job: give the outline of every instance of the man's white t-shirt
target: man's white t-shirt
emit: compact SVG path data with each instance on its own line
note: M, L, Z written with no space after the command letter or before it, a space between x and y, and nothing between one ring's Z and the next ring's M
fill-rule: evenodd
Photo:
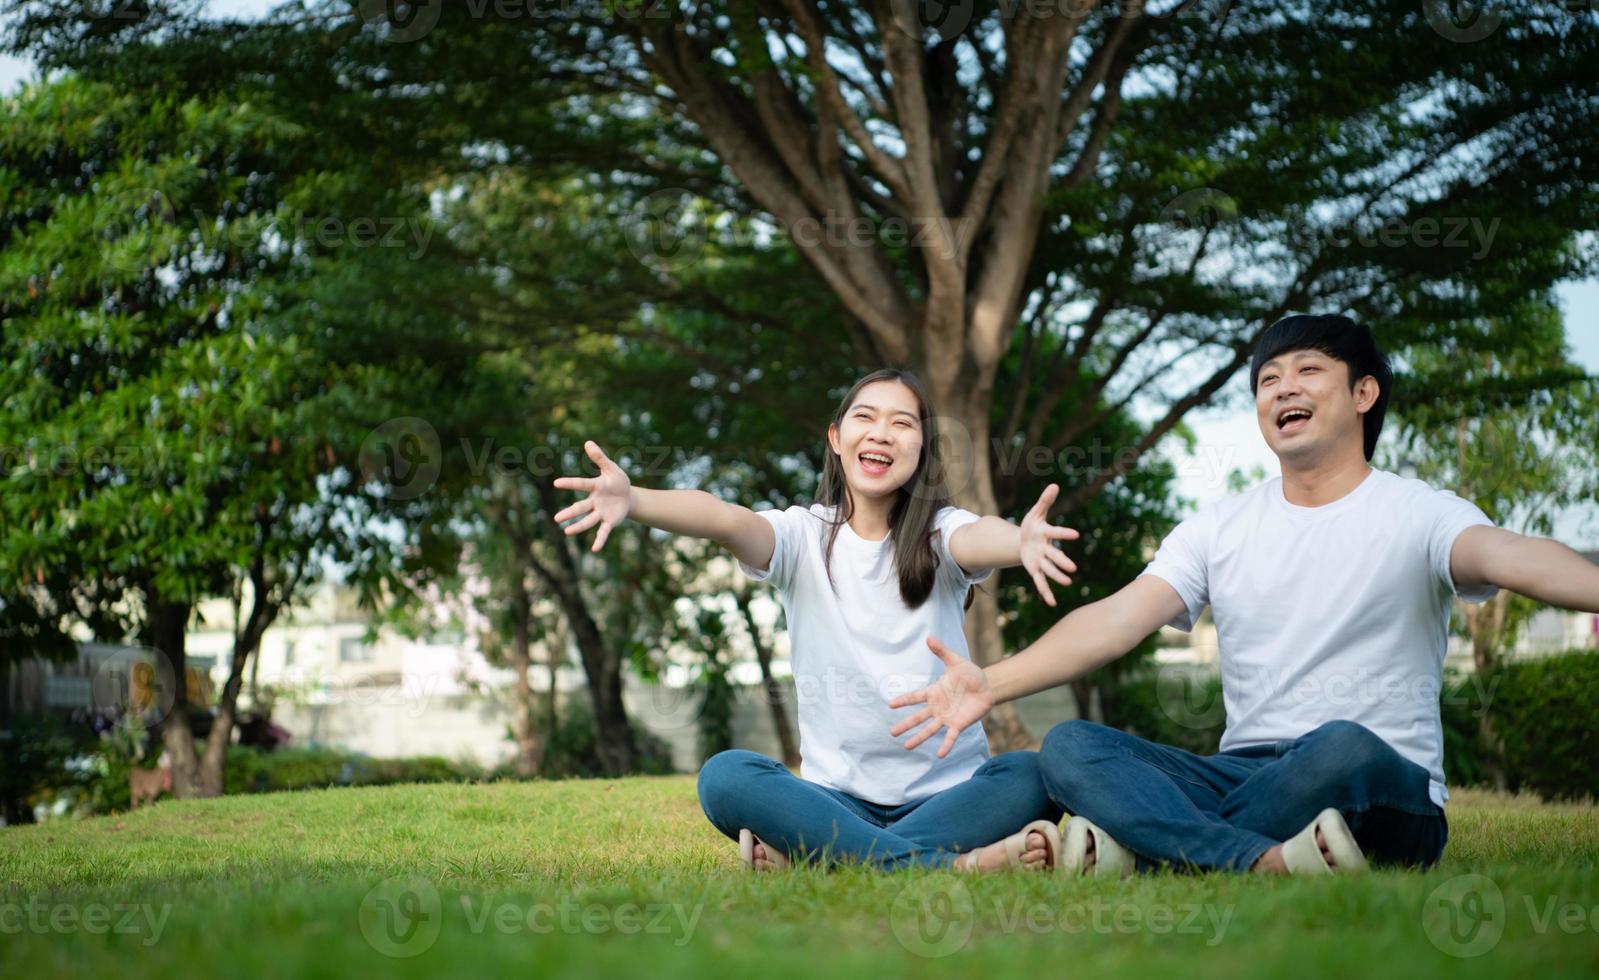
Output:
M1300 737L1329 720L1349 720L1363 725L1430 774L1430 797L1441 807L1445 800L1442 729L1439 708L1451 594L1457 593L1450 572L1451 547L1462 530L1492 523L1475 504L1417 481L1374 469L1354 491L1320 508L1295 506L1285 499L1280 478L1208 508L1181 524L1166 538L1145 573L1170 583L1187 607L1170 625L1189 631L1208 603L1218 632L1226 725L1219 748L1227 750ZM1468 602L1486 601L1498 591L1493 587L1459 595Z
M877 804L896 805L923 798L967 780L987 758L987 740L980 724L965 730L945 759L935 757L942 740L936 737L909 751L888 730L913 709L889 709L890 699L926 687L945 672L942 664L925 643L930 635L961 656L969 657L963 631L966 590L991 572L968 576L950 555L947 543L954 530L980 519L977 514L947 506L934 517L933 549L939 563L934 588L919 609L908 609L900 594L891 535L880 542L862 539L846 523L839 527L832 555L833 579L830 583L823 557L832 508L815 505L759 512L773 527L777 543L767 572L740 565L752 579L770 582L780 593L790 636L790 659L796 686L803 778Z

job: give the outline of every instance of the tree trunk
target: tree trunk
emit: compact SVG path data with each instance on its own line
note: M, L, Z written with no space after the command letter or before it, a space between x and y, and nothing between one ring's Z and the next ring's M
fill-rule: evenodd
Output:
M575 642L588 685L596 732L596 749L606 774L618 775L637 770L640 760L636 737L628 719L622 699L621 658L606 642L584 599L579 584L579 571L565 537L553 521L539 521L538 525L557 561L552 570L533 560L533 567L559 601ZM560 510L552 483L537 481L542 506L550 515Z
M170 667L172 692L157 692L158 704L167 707L166 714L156 723L172 774L172 792L175 798L189 798L204 795L201 791L200 761L197 755L188 716L186 645L186 630L191 608L187 603L165 601L154 589L146 589L147 615L144 643ZM170 707L164 704L170 697Z
M783 689L773 676L771 670L771 653L754 618L751 603L751 592L746 589L737 589L734 594L752 643L761 671L766 698L781 751L784 764L791 769L799 768L802 761L797 741L790 725L784 705Z
M513 764L514 771L520 778L532 778L538 775L542 766L544 744L537 724L534 693L530 679L531 657L531 601L523 576L523 571L519 566L514 572L510 585L512 628L511 661L515 674L514 696L511 714L513 735L517 748Z
M988 417L991 400L985 387L965 374L943 372L939 383L929 382L930 394L940 415L939 437L946 470L946 488L956 504L980 515L999 514L993 479ZM998 572L978 590L966 619L966 638L974 661L984 667L992 665L1005 656L996 595ZM1012 703L996 705L983 721L992 753L1036 748L1039 740L1025 727Z

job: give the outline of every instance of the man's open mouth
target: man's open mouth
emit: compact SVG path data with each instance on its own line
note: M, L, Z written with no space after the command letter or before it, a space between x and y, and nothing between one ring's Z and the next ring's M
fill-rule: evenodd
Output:
M1297 431L1307 426L1313 414L1310 410L1302 408L1289 408L1280 413L1277 418L1277 424L1280 431L1285 433Z

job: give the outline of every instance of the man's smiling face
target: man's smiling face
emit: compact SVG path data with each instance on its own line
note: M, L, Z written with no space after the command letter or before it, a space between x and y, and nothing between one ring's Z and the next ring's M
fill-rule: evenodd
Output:
M1367 376L1351 389L1350 366L1314 348L1283 353L1262 365L1257 383L1256 396L1257 420L1268 445L1281 460L1301 463L1321 459L1343 446L1352 445L1358 453L1363 445L1363 414L1376 399L1377 381Z

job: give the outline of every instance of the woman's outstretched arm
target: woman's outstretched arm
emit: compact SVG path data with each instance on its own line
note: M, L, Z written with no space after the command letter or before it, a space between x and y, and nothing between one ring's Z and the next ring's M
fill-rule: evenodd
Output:
M761 570L768 568L777 542L771 525L746 507L730 504L699 490L656 490L633 487L625 472L604 454L597 444L589 440L583 449L600 470L597 477L560 477L554 481L557 489L582 491L586 496L553 516L558 524L580 517L564 529L569 537L599 525L592 551L597 552L603 547L611 529L629 517L645 525L676 534L716 541L742 562Z

